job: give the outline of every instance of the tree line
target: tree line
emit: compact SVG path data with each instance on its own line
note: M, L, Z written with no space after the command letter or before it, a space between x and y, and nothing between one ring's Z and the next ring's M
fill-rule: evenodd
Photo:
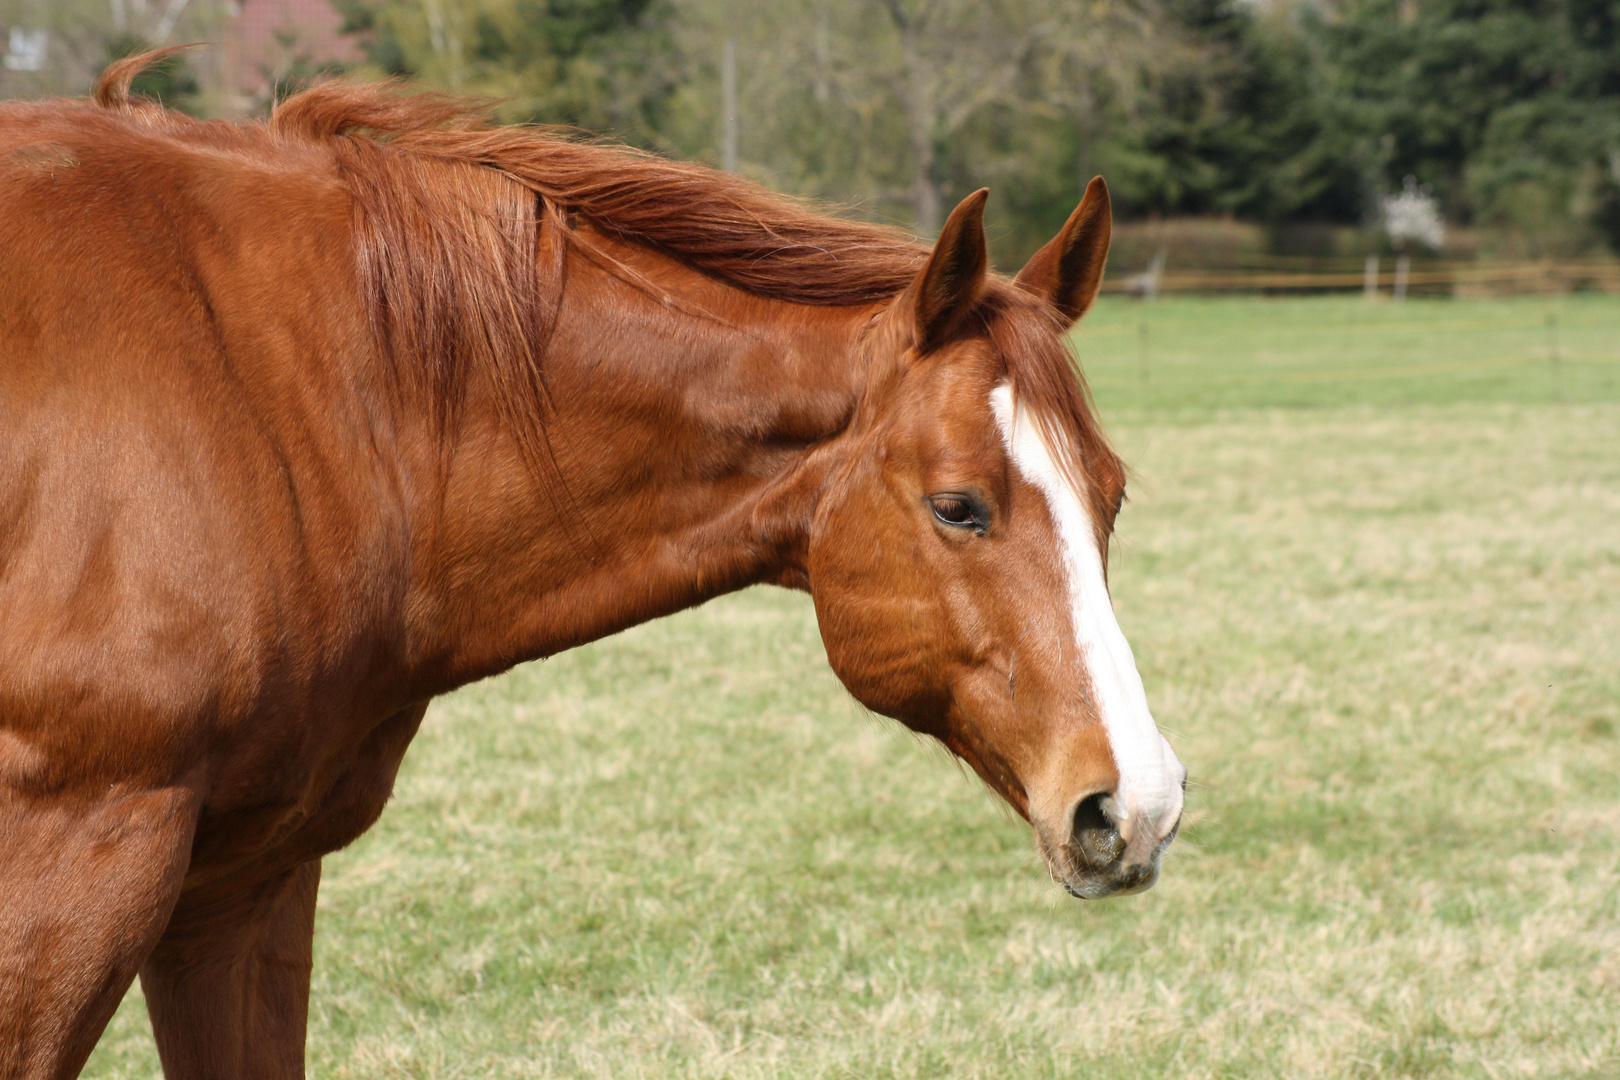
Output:
M1093 174L1107 177L1121 217L1209 215L1266 223L1370 224L1408 179L1434 196L1448 222L1518 237L1532 248L1620 251L1620 0L771 0L333 0L375 73L409 76L450 90L499 96L504 120L572 126L677 156L727 164L770 185L855 205L859 212L932 234L955 199L982 185L995 190L998 256L1012 263L1055 232Z
M1091 175L1106 175L1122 216L1225 215L1261 222L1368 223L1408 176L1433 193L1447 219L1564 246L1620 245L1620 0L781 0L768 4L720 0L337 0L377 68L509 98L508 118L579 126L680 156L723 160L726 38L735 66L737 167L776 185L860 204L869 212L931 233L952 201L983 183L995 188L1004 250L1026 251L1057 228Z

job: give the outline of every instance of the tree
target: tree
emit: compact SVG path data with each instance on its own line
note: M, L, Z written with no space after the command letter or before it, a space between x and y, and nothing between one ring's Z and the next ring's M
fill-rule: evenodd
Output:
M109 61L142 50L189 40L206 40L215 34L221 13L215 0L77 0L0 0L0 26L24 32L44 47L37 66L8 62L0 71L0 95L15 96L83 93ZM178 57L138 87L141 92L162 91L170 104L190 107L199 89L189 61Z
M730 0L687 0L677 31L693 77L679 92L672 143L687 152L719 161L719 82L715 68L728 37L737 42L742 170L780 186L859 203L864 214L906 223L926 234L937 228L943 209L979 185L996 187L994 250L1007 263L1025 257L1060 227L1099 163L1086 149L1115 123L1144 71L1158 64L1156 0L1097 0L1059 5L1031 0L785 0L765 6Z
M387 74L413 76L458 92L488 93L506 99L500 114L506 119L572 125L642 143L658 143L658 132L669 125L665 113L679 75L679 58L668 29L672 8L660 0L333 0L345 17L347 30L360 35L370 62Z
M1407 174L1433 187L1449 217L1524 233L1534 242L1589 232L1615 182L1613 160L1620 147L1620 3L1615 0L1364 0L1344 0L1311 28L1333 70L1345 129L1375 164L1381 182L1392 189Z
M1314 46L1289 7L1265 8L1245 0L1173 0L1167 10L1182 45L1146 82L1133 120L1119 135L1117 201L1124 209L1165 214L1229 214L1253 220L1272 221L1302 218L1333 221L1355 220L1362 214L1366 170L1354 147L1345 145L1333 116L1327 83Z

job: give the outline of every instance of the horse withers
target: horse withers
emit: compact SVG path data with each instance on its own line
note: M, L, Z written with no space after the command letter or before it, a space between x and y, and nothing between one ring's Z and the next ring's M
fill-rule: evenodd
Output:
M484 122L466 103L387 87L327 84L286 100L266 123L200 122L128 96L138 59L110 68L92 101L0 105L0 592L0 1077L72 1077L137 973L169 1077L301 1077L319 861L375 822L429 700L459 685L761 581L809 591L833 668L859 701L945 743L1029 821L1054 878L1077 897L1100 897L1150 886L1180 818L1185 771L1156 728L1106 590L1106 552L1125 483L1062 340L1098 291L1111 227L1107 188L1097 179L1061 232L1011 281L987 272L982 190L961 202L930 249L887 230L826 216L704 168Z

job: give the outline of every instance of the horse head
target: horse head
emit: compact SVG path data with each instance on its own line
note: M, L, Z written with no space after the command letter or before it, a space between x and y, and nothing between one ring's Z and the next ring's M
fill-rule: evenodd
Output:
M928 262L912 283L874 316L863 337L867 385L837 464L829 473L811 531L807 569L830 662L862 704L939 739L1031 822L1053 877L1077 897L1090 898L1147 889L1180 822L1186 771L1152 719L1132 653L1114 616L1106 579L1108 540L1124 493L1124 470L1100 432L1062 337L1090 305L1100 286L1112 223L1107 189L1098 178L1061 232L1010 283L989 274L982 216L986 191L967 197L950 216Z

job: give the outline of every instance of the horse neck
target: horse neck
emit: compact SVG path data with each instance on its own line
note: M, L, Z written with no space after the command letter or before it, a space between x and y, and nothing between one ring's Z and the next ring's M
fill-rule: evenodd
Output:
M471 395L447 476L422 514L411 616L417 667L435 691L586 642L761 581L808 589L803 559L821 477L855 411L863 380L857 341L874 308L812 308L747 295L636 246L595 236L588 249L569 252L564 298L542 362L552 408L543 436L550 460L535 469L488 391Z

